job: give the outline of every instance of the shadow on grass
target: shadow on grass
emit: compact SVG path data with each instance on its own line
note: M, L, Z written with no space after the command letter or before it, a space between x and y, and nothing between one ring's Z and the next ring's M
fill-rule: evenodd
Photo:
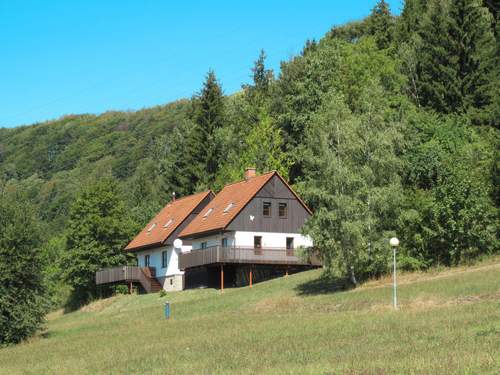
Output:
M313 295L318 295L334 293L355 288L349 279L335 277L323 274L319 278L297 285L295 289L298 294L302 296Z

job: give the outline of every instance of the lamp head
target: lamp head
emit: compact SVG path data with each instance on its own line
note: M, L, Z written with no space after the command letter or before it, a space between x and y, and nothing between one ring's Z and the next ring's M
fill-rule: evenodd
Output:
M392 247L396 247L399 246L399 242L398 238L394 237L390 239L390 244Z

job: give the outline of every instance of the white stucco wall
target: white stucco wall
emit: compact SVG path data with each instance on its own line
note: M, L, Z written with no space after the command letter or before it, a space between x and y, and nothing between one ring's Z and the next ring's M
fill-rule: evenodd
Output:
M301 246L305 247L309 247L313 246L313 242L311 238L298 233L283 233L261 232L237 231L227 233L208 236L193 240L192 246L192 250L201 249L202 242L207 242L207 247L220 246L223 237L228 238L228 246L254 247L254 236L262 236L262 247L279 248L286 248L286 237L294 237L294 247L297 248Z
M227 238L228 240L228 246L233 246L234 244L234 232L228 232L223 234L218 234L200 238L192 241L192 250L194 250L201 249L201 245L204 241L205 242L207 243L207 247L220 246L221 246L222 238Z
M171 246L166 246L162 247L156 248L140 251L136 253L138 264L141 268L145 266L145 256L149 254L150 256L150 267L155 267L156 271L156 277L161 277L177 275L182 275L185 273L179 269L178 264L179 250L175 249ZM167 267L162 267L162 252L167 250L167 254L168 260ZM189 251L191 248L191 246L182 246L182 251Z
M294 237L294 248L297 248L301 246L306 247L311 247L313 243L312 239L299 233L283 233L261 232L235 231L235 246L250 247L254 247L254 236L262 236L262 247L264 248L268 247L273 248L286 248L286 237Z

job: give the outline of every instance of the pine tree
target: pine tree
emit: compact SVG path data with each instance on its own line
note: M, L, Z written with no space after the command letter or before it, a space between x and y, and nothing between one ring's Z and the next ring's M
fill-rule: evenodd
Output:
M384 0L379 0L378 2L372 10L371 14L368 19L368 29L371 35L375 37L377 44L378 48L383 49L388 48L392 42L393 36L392 37L394 23L394 19L390 11L390 7L388 3Z
M40 229L35 220L31 206L0 192L0 342L0 346L17 343L29 337L39 329L44 320L44 316L49 305L44 281L42 275L44 267L40 250L41 240Z
M106 178L83 189L71 207L67 228L66 237L67 249L62 260L65 279L73 288L72 302L76 305L84 303L97 296L98 290L95 283L95 272L102 268L123 265L127 263L127 257L123 250L133 233L134 228L129 218L123 201L120 197L116 181Z
M417 55L419 59L417 67L418 80L417 85L419 91L418 95L421 104L442 113L453 113L462 107L462 101L457 73L459 69L459 62L455 52L457 48L456 42L449 37L450 25L450 19L448 13L448 3L440 0L429 0L428 9L422 21L419 35L421 40Z
M195 186L198 183L204 187L208 186L214 181L220 160L219 147L216 141L216 131L224 126L224 98L222 89L215 75L214 71L210 70L207 75L203 86L201 92L193 98L193 108L191 116L196 126L189 133L189 148L187 157L193 168L192 173L192 182Z
M492 122L494 119L488 109L494 98L494 91L499 81L495 71L497 63L495 37L491 28L492 18L487 9L481 6L480 0L452 0L450 11L450 37L453 41L452 45L456 48L455 53L458 59L457 81L458 79L462 107L463 111L469 112L476 123Z
M491 106L495 98L495 92L497 85L497 63L495 39L491 27L491 19L486 8L481 6L479 0L452 0L448 2L434 0L429 2L429 8L423 21L420 30L421 43L419 49L418 77L419 98L424 106L432 108L441 113L468 112L476 123L495 122L495 108Z

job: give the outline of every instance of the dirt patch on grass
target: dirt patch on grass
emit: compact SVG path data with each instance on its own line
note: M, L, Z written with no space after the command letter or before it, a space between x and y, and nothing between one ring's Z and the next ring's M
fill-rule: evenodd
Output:
M418 297L409 302L405 303L399 305L399 309L406 311L411 311L426 310L434 308L450 307L452 306L473 304L485 301L500 301L500 291L499 293L465 296L452 299L440 299L433 297ZM390 304L375 304L370 307L370 311L379 312L383 312L393 310L393 306Z
M277 297L279 298L273 297L275 298L266 298L260 301L255 304L255 310L258 312L281 311L285 311L296 310L298 305L302 305L303 301L301 298L295 297Z
M98 300L91 303L82 307L80 310L82 312L98 312L102 311L106 308L114 303L121 296L114 296L116 297L112 297Z
M496 263L477 267L471 267L453 268L445 271L433 272L418 272L398 274L398 285L412 284L411 283L428 281L440 279L471 272L485 271L491 269L500 268L500 263ZM353 291L360 291L368 289L386 287L392 285L392 275L388 275L379 279L368 281Z

